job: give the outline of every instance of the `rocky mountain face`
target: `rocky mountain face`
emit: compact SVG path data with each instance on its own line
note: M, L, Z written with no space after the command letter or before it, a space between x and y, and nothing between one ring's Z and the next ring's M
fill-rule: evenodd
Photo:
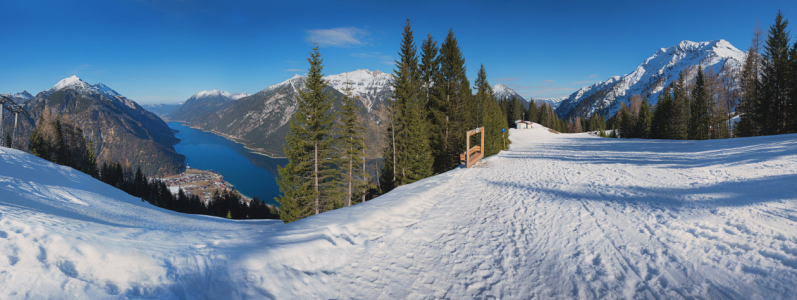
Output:
M678 79L679 73L687 68L700 65L705 69L711 68L715 73L723 72L730 68L736 68L740 66L744 59L745 54L725 40L716 40L707 42L699 42L683 41L677 45L667 48L661 48L652 56L647 59L632 72L622 76L614 76L605 81L594 84L580 89L564 99L556 110L560 118L568 119L577 116L590 116L598 112L606 116L613 115L620 107L621 102L628 104L632 95L646 95L651 104L656 104L658 93L674 81Z
M207 113L221 110L233 104L234 101L250 95L247 93L231 93L223 91L213 90L211 91L203 91L193 95L171 113L166 115L170 120L181 121L191 121L197 116Z
M25 118L22 131L26 136L43 113L52 118L59 116L63 120L81 127L87 139L93 141L99 162L119 162L133 167L140 166L145 173L152 175L173 174L184 170L185 157L175 151L174 145L179 142L165 122L133 101L100 83L91 86L76 76L73 76L62 80L50 89L39 93L25 102L24 106L31 114L31 118Z

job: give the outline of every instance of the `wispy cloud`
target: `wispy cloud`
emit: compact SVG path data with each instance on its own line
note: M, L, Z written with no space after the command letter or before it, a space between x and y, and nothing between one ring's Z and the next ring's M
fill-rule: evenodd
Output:
M502 78L494 79L494 81L502 82L513 81L517 81L518 79L518 77L505 77L507 78Z
M380 60L384 63L390 65L394 65L395 63L393 58L389 55L385 55L379 52L366 52L364 53L352 53L351 55L352 57L365 58L375 58Z
M593 79L598 78L599 75L597 74L592 74L587 77L588 78Z
M303 72L307 70L297 69L286 69L285 72Z
M322 46L339 47L360 46L369 44L367 38L370 34L369 32L363 29L352 27L346 27L344 28L321 29L309 30L306 31L307 35L306 40L311 43L316 42Z
M577 81L569 83L572 85L582 85L591 84L597 82L594 80L586 80L584 81Z
M550 84L556 82L553 80L543 80L542 83L545 84Z

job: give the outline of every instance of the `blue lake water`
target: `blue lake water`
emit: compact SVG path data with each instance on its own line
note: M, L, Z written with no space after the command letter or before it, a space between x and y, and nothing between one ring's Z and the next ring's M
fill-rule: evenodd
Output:
M273 158L257 154L247 149L241 144L236 143L214 134L191 128L178 122L168 122L169 127L179 131L174 135L182 141L174 147L177 152L186 156L186 164L192 168L206 170L212 170L219 173L241 193L249 197L256 196L269 204L280 205L273 199L281 194L274 178L278 177L277 166L285 166L289 160L282 158Z

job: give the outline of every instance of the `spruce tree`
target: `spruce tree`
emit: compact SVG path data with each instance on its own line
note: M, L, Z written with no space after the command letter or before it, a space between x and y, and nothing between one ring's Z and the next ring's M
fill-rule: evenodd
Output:
M334 115L331 110L333 102L330 94L323 93L326 82L323 78L323 60L320 55L318 45L314 44L309 60L310 66L307 77L304 81L305 90L299 90L297 100L297 110L291 119L284 149L289 162L285 167L278 167L279 176L277 182L283 195L275 199L281 204L280 217L284 222L291 222L311 215L320 213L326 201L334 201L333 193L340 190L338 179L337 159L336 154L332 146L335 141L333 134L333 127Z
M364 161L366 147L363 133L366 130L358 116L358 109L351 94L350 82L347 79L344 91L344 96L342 100L341 113L341 123L339 126L340 139L344 162L341 166L345 169L342 171L344 184L347 191L346 201L345 206L351 206L364 186L368 183L367 173L364 171L360 162Z
M526 116L526 119L530 121L536 121L538 112L537 107L534 100L530 98L529 103L529 105Z
M477 91L475 98L481 109L480 123L475 126L479 127L484 126L485 144L485 148L482 152L485 157L496 154L504 148L509 142L505 139L505 135L501 130L505 126L504 122L505 118L493 94L493 92L487 79L486 71L483 64L482 64L478 73L477 78L474 83L474 87ZM479 140L481 137L477 135Z
M635 132L638 138L648 139L651 138L651 127L653 114L647 97L643 97L636 121Z
M767 41L764 46L761 78L762 84L761 97L758 104L759 115L763 122L765 134L769 135L786 133L787 121L789 111L788 102L790 86L789 75L790 71L788 58L789 46L789 34L786 29L788 22L784 17L780 10L776 17L775 23L770 28Z
M425 93L421 76L418 66L418 58L409 18L406 20L399 56L394 73L393 87L394 93L392 103L400 113L396 128L400 130L397 135L399 140L395 143L400 146L396 150L398 164L394 166L397 177L397 186L408 184L422 179L431 176L433 160L430 152L426 119L427 114L424 110L425 104L423 100Z
M442 151L434 157L434 169L436 173L447 171L459 165L459 153L465 150L465 132L470 129L467 122L470 118L469 111L467 111L466 103L470 90L466 75L465 62L452 28L441 45L439 58L440 64L440 71L435 83L439 103L435 106L440 112L434 121L432 126L440 126L442 142Z
M740 119L734 128L734 136L745 137L756 136L761 135L761 125L758 104L760 97L761 82L760 78L761 68L761 58L759 52L760 44L760 40L762 33L760 26L757 26L754 32L751 44L746 54L746 56L742 69L740 84L741 97L736 109Z
M435 84L439 77L440 68L440 64L438 56L439 50L437 43L429 33L426 39L422 42L421 49L421 56L419 68L421 85L422 90L421 92L422 102L424 105L425 121L427 129L428 141L433 161L442 155L444 146L442 126L438 122L445 118L439 107L441 105ZM436 172L440 171L435 168L433 162L433 171Z
M690 118L690 100L686 88L686 80L683 71L679 73L679 79L675 82L673 92L673 113L671 121L672 127L671 139L678 139L683 140L688 138L688 130L689 126L688 122Z
M689 127L689 134L688 138L694 140L704 140L709 138L710 121L709 114L709 95L705 85L703 70L699 65L694 88L692 94L693 99L691 103Z

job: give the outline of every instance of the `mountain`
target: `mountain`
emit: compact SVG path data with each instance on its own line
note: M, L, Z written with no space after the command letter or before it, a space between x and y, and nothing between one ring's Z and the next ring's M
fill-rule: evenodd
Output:
M81 127L86 137L93 142L99 162L109 162L118 161L125 165L140 166L144 172L151 175L172 174L180 172L184 167L185 157L175 151L174 145L179 142L165 122L133 101L121 95L112 89L101 83L90 85L76 76L72 76L59 81L56 85L28 100L24 106L31 113L31 117L25 119L22 125L26 130L20 131L27 134L38 119L43 115L48 119L57 117Z
M506 98L511 100L513 96L518 98L524 105L528 106L528 101L514 90L500 83L497 83L492 87L493 93L496 99L501 100Z
M34 97L26 91L22 92L8 95L10 96L8 97L13 101L18 104L22 104Z
M632 95L647 95L649 101L653 104L657 101L658 93L679 77L679 73L687 68L699 65L706 69L710 67L716 72L722 72L723 67L732 68L740 67L746 55L724 39L706 42L699 42L683 41L672 47L659 49L655 54L647 59L632 72L622 76L614 76L605 81L594 84L580 89L564 99L555 112L562 118L566 119L577 116L589 116L599 111L606 116L613 115L620 107L620 103L628 103Z
M164 118L170 114L184 103L177 103L175 104L146 104L140 105L145 109L157 115L162 118Z
M212 90L210 91L202 91L192 96L167 116L170 119L178 121L193 121L195 117L201 115L218 111L227 107L233 103L234 101L250 95L247 93L231 93L224 91Z
M351 82L350 88L353 96L359 98L362 104L369 112L381 105L385 105L385 100L392 96L393 90L391 83L393 75L388 73L384 73L378 70L372 71L365 69L357 69L359 70L323 77L327 81L329 85L341 93L345 93L344 89L346 86L346 79Z

